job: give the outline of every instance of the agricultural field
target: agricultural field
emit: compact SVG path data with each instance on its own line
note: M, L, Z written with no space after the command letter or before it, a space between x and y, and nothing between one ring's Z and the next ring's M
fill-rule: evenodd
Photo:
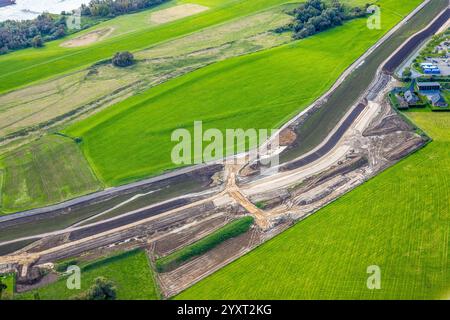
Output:
M272 299L276 298L291 299L448 299L450 295L449 278L449 239L450 221L449 184L446 180L450 175L450 115L441 113L411 113L407 115L434 139L431 143L386 171L258 248L177 296L180 299ZM380 266L381 273L381 290L369 290L366 285L368 275L367 268L372 265Z
M425 0L339 0L358 9L312 1L300 6L300 0L168 0L157 7L103 21L87 29L39 46L35 35L31 48L0 55L0 256L0 300L107 300L98 284L103 281L114 285L117 300L245 300L252 299L361 300L397 300L450 299L450 188L450 112L432 112L430 107L402 112L391 108L388 103L400 105L401 95L391 95L399 80L392 77L396 65L448 20L447 0L432 0L413 16L403 19ZM211 138L226 156L248 148L250 137L241 146L230 140L228 129L278 129L303 110L280 134L281 164L266 177L262 159L274 157L268 152L255 161L244 157L244 163L203 163L195 144L203 139L202 150L212 146L202 134L210 128L225 135ZM177 164L173 157L176 129L191 133L192 163ZM68 289L66 267L77 264L81 271L81 290ZM365 10L371 3L381 7L381 27L370 28L370 15ZM380 270L380 288L370 288L372 270ZM402 20L401 24L390 37L382 37ZM194 126L202 122L201 138ZM142 3L125 3L134 8ZM119 4L108 2L112 9ZM428 91L438 86L429 84Z
M227 0L220 1L214 0L195 0L188 3L199 4L210 8L210 9L189 17L183 18L172 22L155 25L149 21L148 27L138 28L134 31L128 32L109 37L88 46L74 47L61 46L67 39L50 42L43 48L38 50L30 49L22 50L0 57L0 68L3 72L0 76L0 93L24 86L34 82L84 68L100 60L111 58L116 52L125 50L134 51L146 48L173 38L182 36L238 17L242 17L267 8L287 2L286 0L247 0L243 1ZM133 22L133 15L126 15L121 23L125 29ZM103 24L95 26L96 30L103 28ZM112 21L104 22L109 27ZM137 13L142 15L145 13Z
M64 122L73 121L125 99L135 93L155 86L170 79L221 60L277 46L292 41L289 32L279 36L270 31L286 24L292 19L284 12L291 6L283 5L262 12L209 28L181 38L172 40L135 53L136 61L132 68L116 68L110 64L99 65L21 89L0 96L0 135L18 136L20 132L30 130L37 131L46 124L60 125Z
M154 300L158 298L158 291L154 282L152 273L146 253L141 250L135 250L80 265L81 271L81 290L68 290L66 284L66 279L63 277L58 281L35 290L20 294L16 294L14 298L20 300L33 300L36 294L43 300L63 300L72 299L77 295L89 288L97 277L104 277L109 280L113 281L117 289L117 300Z
M0 300L10 300L13 298L15 287L15 274L11 273L9 274L4 274L0 275L0 287L1 285L0 292Z
M37 141L22 147L9 154L0 157L1 187L1 203L0 212L5 213L27 209L49 203L56 203L68 198L99 190L102 186L97 180L75 142L71 139L55 135L49 135Z
M381 30L367 30L365 19L355 20L307 39L294 42L275 48L231 59L208 66L172 80L150 90L130 98L68 128L64 132L73 137L81 137L83 152L99 177L106 185L116 185L159 173L173 166L169 154L174 145L170 140L170 135L173 130L180 127L192 129L194 120L202 120L204 129L213 128L276 128L316 99L331 86L340 74L378 39L421 1L403 1L379 0L379 4L386 9ZM183 121L178 117L183 113Z

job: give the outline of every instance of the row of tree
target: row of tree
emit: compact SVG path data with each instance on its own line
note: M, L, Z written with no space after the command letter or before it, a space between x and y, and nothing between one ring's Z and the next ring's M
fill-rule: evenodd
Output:
M305 38L317 33L342 24L346 20L367 16L367 9L371 4L366 4L366 8L354 7L349 7L342 4L337 0L333 0L330 5L321 0L309 0L306 2L301 4L289 14L294 15L294 20L289 24L275 30L277 32L294 31L293 37L296 39L300 39Z
M86 16L99 17L105 17L110 18L121 15L142 10L143 10L160 4L168 0L93 0L87 5L82 4L81 9L81 14Z
M58 18L53 18L49 13L44 13L33 20L19 21L14 21L10 20L0 23L0 54L8 53L11 50L15 50L25 48L32 46L37 47L43 46L44 42L54 40L66 36L66 26L64 17Z
M94 284L86 291L73 298L75 300L116 300L116 287L114 282L103 277L99 277L94 280Z

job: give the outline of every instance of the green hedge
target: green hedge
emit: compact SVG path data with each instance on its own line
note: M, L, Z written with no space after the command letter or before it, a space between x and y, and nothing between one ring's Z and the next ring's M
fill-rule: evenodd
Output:
M253 217L247 216L234 221L228 224L209 235L196 242L173 253L156 261L156 268L158 272L167 272L173 270L183 263L194 257L198 256L214 248L223 242L229 239L244 233L249 230L254 221Z
M0 282L5 285L6 285L6 287L0 294L0 300L12 300L14 296L16 281L16 277L15 273L7 273L5 274L0 274Z
M69 259L67 260L59 261L59 262L55 264L55 270L58 272L64 273L67 271L68 267L74 265L78 265L78 261L75 259Z
M395 93L391 92L390 92L388 96L392 106L396 109L399 109L400 108L400 104L396 96L395 97Z

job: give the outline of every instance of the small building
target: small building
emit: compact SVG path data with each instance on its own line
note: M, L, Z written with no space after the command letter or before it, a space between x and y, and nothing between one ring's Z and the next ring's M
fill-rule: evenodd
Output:
M396 99L397 97L398 104L397 108L400 110L404 110L409 108L409 106L407 102L403 97L398 94L396 94Z
M435 68L423 68L423 73L427 75L439 75L441 74L441 70L437 67Z
M441 73L441 72L438 66L432 63L426 62L422 63L420 65L424 74L433 75L437 75Z
M438 92L433 94L428 97L430 101L430 102L433 106L438 107L444 108L448 106L447 102L445 100L442 95Z
M408 105L416 105L420 100L416 94L410 90L409 90L404 93L404 97Z
M437 82L417 82L417 87L418 91L438 91L441 89L441 85Z

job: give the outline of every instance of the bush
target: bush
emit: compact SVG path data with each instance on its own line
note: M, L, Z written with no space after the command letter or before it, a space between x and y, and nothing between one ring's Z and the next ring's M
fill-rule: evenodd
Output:
M42 36L38 35L36 36L32 39L31 43L34 48L38 48L43 47L44 43Z
M156 261L156 268L158 272L165 272L173 270L184 262L185 262L194 257L201 255L217 246L228 239L233 238L248 231L253 223L254 219L248 216L234 221L196 242L182 249Z
M120 52L116 53L112 60L113 65L119 67L126 67L131 66L134 62L134 57L130 52L126 51L124 52Z
M70 259L72 260L67 260L60 262L56 264L55 269L58 272L62 272L60 273L66 272L68 267L72 265L77 265L78 263L78 261L74 259Z
M95 280L93 285L89 288L89 290L81 294L74 299L76 300L116 300L116 288L115 284L111 281L103 277L99 277L95 279Z
M147 9L160 4L167 1L167 0L104 0L97 0L91 1L88 5L84 4L81 7L81 12L83 16L102 17L113 18L116 16Z
M367 15L366 10L359 7L355 7L351 8L341 4L339 1L335 0L329 5L321 0L308 0L307 2L301 4L289 14L294 15L294 21L286 26L276 29L275 32L279 33L284 32L289 30L294 32L293 39L302 39L336 26L341 25L346 20L348 20L363 17Z
M18 21L8 20L0 23L0 43L1 53L7 53L10 51L30 47L30 46L37 47L43 47L45 40L53 40L65 36L66 32L65 20L55 18L48 13L44 13L33 20Z
M409 81L410 80L412 75L411 68L407 67L403 70L402 76L405 81Z

